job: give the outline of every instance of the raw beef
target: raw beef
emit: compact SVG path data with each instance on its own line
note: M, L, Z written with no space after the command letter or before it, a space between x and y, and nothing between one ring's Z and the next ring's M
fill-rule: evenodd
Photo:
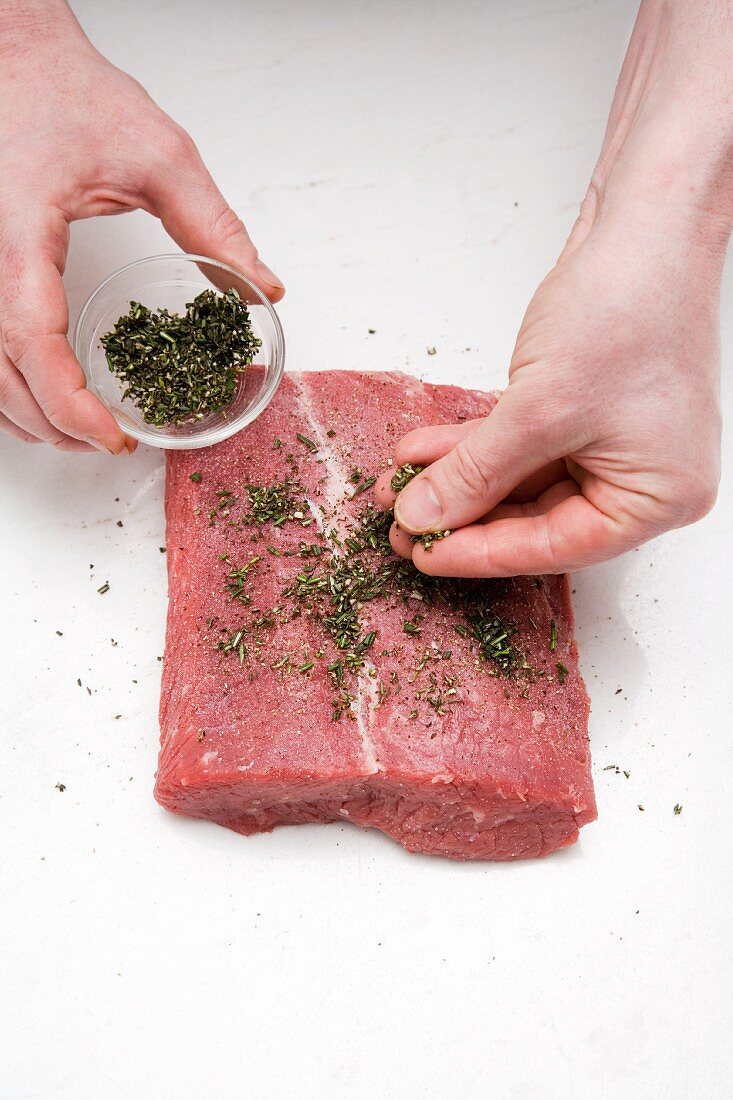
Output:
M519 578L510 581L448 582L448 598L432 595L410 563L403 567L402 586L360 604L346 668L327 576L359 542L360 523L380 528L369 479L386 468L397 439L416 426L486 415L495 403L495 396L448 386L432 386L398 373L319 372L287 375L272 405L250 428L212 449L168 454L166 494L169 608L160 713L161 747L155 794L160 804L175 812L214 821L245 834L271 830L278 824L339 821L382 829L410 851L467 859L512 859L545 855L576 840L579 827L596 817L587 734L588 700L578 669L567 580L563 577ZM511 644L511 661L482 652L470 615L479 604L495 615L494 653ZM381 545L379 556L360 549L355 560L367 582L398 560ZM267 492L277 485L293 500L269 507Z

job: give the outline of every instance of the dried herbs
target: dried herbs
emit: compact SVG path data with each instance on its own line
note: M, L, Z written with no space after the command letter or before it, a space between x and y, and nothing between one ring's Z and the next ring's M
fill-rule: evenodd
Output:
M250 519L259 526L270 521L276 528L291 520L299 520L303 523L307 518L308 506L305 500L296 496L301 491L298 485L292 478L270 486L247 486L247 493L250 504Z
M233 287L222 295L207 289L186 305L185 315L173 314L163 308L155 312L137 302L130 302L130 309L101 340L110 370L126 384L123 397L131 399L139 408L146 423L159 427L192 423L226 408L235 398L241 379L262 342L254 336L248 308Z
M302 562L300 570L291 575L281 589L279 606L250 624L235 631L223 629L216 647L225 654L237 653L242 664L247 656L246 635L258 646L265 642L260 630L305 613L318 623L341 657L325 666L337 693L333 701L333 716L336 721L349 708L355 696L350 689L352 675L364 666L378 638L378 629L370 628L368 605L375 600L402 601L407 608L411 601L419 601L420 607L442 605L459 620L454 624L457 633L475 644L478 657L492 665L493 673L511 677L526 669L514 639L514 628L497 613L495 604L496 582L476 582L427 576L393 552L388 538L394 515L367 503L343 537L310 544L301 542L298 549L282 551L267 545L268 553L280 557L296 555ZM243 522L279 527L289 520L307 521L301 487L293 479L266 486L248 486L246 490L250 506ZM251 599L245 588L248 572L262 560L259 556L240 569L232 568L224 554L230 567L224 583L232 598L247 605ZM322 650L299 664L284 657L277 667L307 674L324 654ZM403 633L417 642L422 638L422 611L403 620ZM449 699L452 706L455 690L448 695L437 693L427 702L441 715ZM425 652L408 680L413 683L431 659L431 650ZM354 470L357 486L376 480ZM452 650L437 651L436 659L450 661Z
M408 463L399 467L392 476L390 483L392 490L398 494L405 488L416 475L423 471L425 467ZM442 540L451 534L450 529L426 532L413 538L413 542L420 542L426 551L430 550L435 541Z
M413 465L408 463L401 466L396 470L391 479L390 486L395 493L399 494L416 475L421 472L426 467L419 465Z

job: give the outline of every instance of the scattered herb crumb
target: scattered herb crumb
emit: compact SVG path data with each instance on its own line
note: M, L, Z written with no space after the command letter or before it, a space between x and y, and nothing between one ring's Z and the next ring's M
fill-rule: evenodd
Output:
M193 483L198 484L202 481L202 474L197 471L190 474L190 479Z
M426 551L430 550L435 542L446 538L451 534L451 530L439 530L441 531L426 532L421 535L416 537L415 541L420 542Z
M375 484L376 480L376 476L372 475L364 479L357 484L351 496L352 501L353 500Z
M312 440L306 436L300 433L296 433L296 437L311 453L315 453L318 449L317 444Z
M415 465L407 463L398 468L392 476L390 483L391 488L395 493L399 494L414 477L426 468L421 465Z
M63 782L59 782L55 785L55 789L59 791L59 792L63 792L66 790L66 786Z
M106 582L98 588L97 592L102 595L107 593L110 589L109 582Z
M683 807L680 803L676 803L673 808L673 812L675 816L679 816L682 812Z

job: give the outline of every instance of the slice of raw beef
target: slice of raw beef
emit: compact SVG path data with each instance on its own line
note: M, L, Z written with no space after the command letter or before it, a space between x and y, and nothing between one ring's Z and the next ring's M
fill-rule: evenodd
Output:
M155 794L161 804L172 811L217 822L247 835L279 825L340 820L381 829L411 851L468 859L509 859L544 855L576 840L579 827L596 817L587 734L588 700L578 669L568 585L564 576L471 582L428 579L388 549L389 517L373 504L372 478L386 468L398 438L415 426L486 415L496 402L492 395L421 382L398 373L321 372L287 375L272 405L250 428L212 449L168 454L166 505L169 582L169 609L161 701L161 749Z

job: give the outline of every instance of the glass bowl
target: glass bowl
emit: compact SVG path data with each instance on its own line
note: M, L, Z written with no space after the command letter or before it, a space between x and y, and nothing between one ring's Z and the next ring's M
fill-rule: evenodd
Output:
M144 443L166 449L194 449L220 442L239 431L258 417L274 397L283 375L285 351L281 324L269 301L244 275L222 262L196 255L170 254L138 260L113 273L94 290L81 311L74 335L74 350L85 372L88 386L109 409L124 432ZM131 300L153 309L165 308L172 312L184 313L186 305L204 289L228 290L234 286L249 309L253 332L262 343L252 363L242 376L234 401L225 408L190 424L159 427L146 423L136 405L123 397L125 383L110 371L99 337L111 330L120 317L128 312Z

